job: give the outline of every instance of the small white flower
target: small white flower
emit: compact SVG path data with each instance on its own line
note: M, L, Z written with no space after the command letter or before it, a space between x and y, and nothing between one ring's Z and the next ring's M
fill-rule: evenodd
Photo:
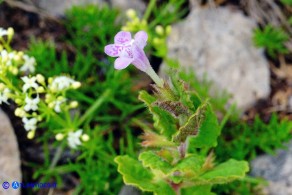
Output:
M34 130L36 129L37 119L35 118L27 119L25 116L22 120L24 124L24 127L26 131Z
M5 62L6 66L11 66L12 64L12 62L16 57L15 53L13 52L8 53L7 50L2 50L1 53L0 52L2 62Z
M7 104L8 104L8 95L10 92L11 91L7 88L6 88L2 91L4 92L0 92L0 104L4 103L3 102Z
M5 36L3 35L8 35L8 31L2 28L0 28L0 37Z
M32 99L28 97L26 97L25 100L26 105L24 106L24 110L27 111L31 111L29 110L36 111L38 108L38 104L40 101L39 97L37 97L34 99Z
M55 104L54 108L55 112L60 113L61 111L61 104L67 101L65 100L67 99L61 99L63 100L58 100L54 101L54 106Z
M29 88L33 88L37 89L39 85L36 83L36 77L34 76L30 78L26 76L21 78L22 79L24 83L23 88L22 88L25 93Z
M60 76L55 78L54 78L50 86L49 87L51 90L56 91L61 91L65 89L67 89L74 83L76 82L72 79L66 76Z
M80 137L82 133L82 131L84 130L80 129L75 132L70 132L68 135L68 139L67 137L68 144L71 148L75 149L78 145L81 145Z
M36 62L34 57L29 57L28 55L24 55L24 57L23 55L24 63L22 67L19 69L24 72L29 71L31 73L33 73L35 70L35 64Z

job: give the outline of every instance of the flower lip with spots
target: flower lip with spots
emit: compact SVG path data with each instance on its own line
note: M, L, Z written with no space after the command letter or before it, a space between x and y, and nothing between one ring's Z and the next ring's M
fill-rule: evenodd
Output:
M150 67L151 67L148 59L143 49L146 46L148 37L147 33L143 31L138 31L135 35L133 40L130 32L122 31L118 33L117 33L115 37L114 38L114 44L110 44L106 46L105 45L105 50L104 50L106 54L112 57L118 57L115 61L115 66L113 66L117 69L123 69L132 64L137 68L145 72Z

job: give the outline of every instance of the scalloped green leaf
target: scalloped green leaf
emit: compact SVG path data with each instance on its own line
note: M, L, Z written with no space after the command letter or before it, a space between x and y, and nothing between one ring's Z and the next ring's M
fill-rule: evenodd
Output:
M220 164L213 169L201 175L200 177L193 180L197 185L204 185L209 184L207 185L222 184L227 183L238 179L242 179L246 174L249 170L248 162L244 161L239 161L232 159L229 160Z
M207 102L206 102L199 107L198 107L195 113L190 116L185 124L179 128L179 132L174 136L173 140L176 142L185 142L188 136L196 136L199 132L200 127L201 127L205 117L206 107L208 106Z
M190 171L194 173L199 174L201 171L202 167L204 163L204 158L201 156L193 154L191 154L179 161L177 164L173 169L173 171L181 171L183 172Z
M142 163L144 167L149 167L150 169L154 169L162 171L165 174L167 174L171 169L172 168L170 164L163 159L152 151L147 151L145 152L144 152L139 155L139 159Z
M149 107L152 103L156 101L156 98L155 97L150 95L150 94L143 90L139 92L139 94L138 99L142 101Z
M154 181L154 175L147 168L143 167L141 163L139 161L132 158L127 155L123 155L125 156L119 156L114 159L114 160L118 165L118 171L121 175L122 173L123 179L125 184L132 185L137 187L143 191L147 191L154 192L154 194L159 195L163 195L167 194L171 195L175 195L174 191L169 184L162 180L159 180L155 179Z
M154 127L158 130L159 130L161 134L165 135L166 137L170 139L173 134L177 131L176 127L176 123L175 119L171 114L164 110L156 106L152 106L151 104L156 100L156 98L152 96L145 91L141 91L139 95L139 99L145 103L148 107L150 112L152 113L154 122Z
M129 185L133 185L138 187L142 190L147 191L152 191L154 187L154 186L151 182L154 176L148 169L144 168L140 162L126 155L124 156L119 156L114 159L114 160L118 165L118 172L123 175L123 179L125 183Z
M201 186L196 186L187 188L183 188L182 190L182 194L185 195L216 195L216 194L211 192L211 190L212 186L210 185L203 185Z
M207 148L215 147L217 144L217 139L221 132L221 130L219 126L217 118L210 105L207 105L204 116L204 119L199 128L198 132L196 136L189 136L188 139L189 146L188 148L188 152L192 153L191 152L198 148Z

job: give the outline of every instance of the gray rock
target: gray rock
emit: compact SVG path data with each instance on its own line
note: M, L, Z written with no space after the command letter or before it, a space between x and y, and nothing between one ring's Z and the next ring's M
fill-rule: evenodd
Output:
M67 0L63 1L57 0L35 0L36 5L41 8L45 10L50 14L55 16L59 16L64 15L65 11L75 5L81 5L92 4L96 4L100 5L106 2L104 1L106 0Z
M136 188L132 186L126 185L124 185L119 193L119 195L141 195L141 191L140 191Z
M45 10L50 14L55 16L59 16L64 15L65 11L65 10L70 8L74 5L80 5L93 4L102 5L106 3L114 7L121 9L122 11L126 11L127 9L131 8L135 9L138 13L142 13L146 8L145 2L144 4L142 0L67 0L63 1L59 0L34 0L37 6Z
M123 11L125 11L130 8L134 9L138 14L140 16L142 16L142 14L146 9L146 4L141 0L111 0L111 5L112 3L113 7L116 7L122 10Z
M18 195L20 194L20 190L15 190L10 187L9 189L5 190L2 186L3 182L6 181L10 183L10 186L13 181L16 181L21 182L21 178L22 178L21 174L20 163L20 155L19 153L17 141L15 136L14 131L8 118L0 109L0 165L0 194L3 195Z
M227 8L207 9L195 8L185 20L173 26L173 29L168 40L169 57L178 60L183 68L189 71L194 71L201 79L206 72L208 79L213 81L216 88L220 89L225 89L233 95L232 101L236 102L239 108L245 109L255 103L258 99L265 98L270 94L270 79L268 65L267 61L264 56L262 50L254 47L252 41L252 31L255 26L255 22L248 18L238 11L232 11ZM161 68L161 74L164 75L167 67L164 63Z
M270 195L292 195L292 141L288 146L288 150L278 150L275 156L265 155L260 156L251 162L251 175L264 178L269 181L269 185L265 189L266 193Z

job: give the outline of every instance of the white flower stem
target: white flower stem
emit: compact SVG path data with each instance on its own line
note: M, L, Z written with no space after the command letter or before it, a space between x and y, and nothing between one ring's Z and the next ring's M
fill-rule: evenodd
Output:
M157 86L162 88L164 84L164 82L156 73L153 69L151 65L149 66L148 67L146 71L145 71L151 78L155 83Z

